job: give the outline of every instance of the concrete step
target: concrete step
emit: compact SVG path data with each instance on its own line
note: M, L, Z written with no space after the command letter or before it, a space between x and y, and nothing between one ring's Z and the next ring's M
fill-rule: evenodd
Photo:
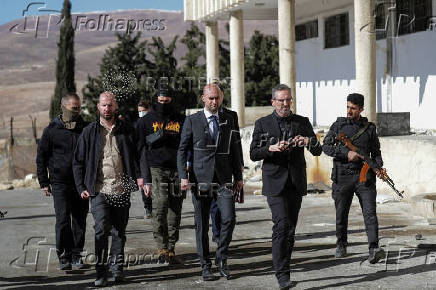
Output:
M413 215L417 215L426 218L430 225L431 224L436 224L436 193L422 193L424 194L420 194L413 196L409 199Z

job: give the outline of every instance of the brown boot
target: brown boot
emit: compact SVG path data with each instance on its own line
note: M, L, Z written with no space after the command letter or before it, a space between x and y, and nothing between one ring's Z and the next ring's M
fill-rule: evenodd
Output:
M168 261L170 265L183 264L183 260L179 257L176 256L174 250L170 250L168 253L168 260L170 261Z
M169 258L168 257L169 252L168 249L158 249L158 254L157 252L158 258L158 263L162 263L162 264L166 262L168 262Z

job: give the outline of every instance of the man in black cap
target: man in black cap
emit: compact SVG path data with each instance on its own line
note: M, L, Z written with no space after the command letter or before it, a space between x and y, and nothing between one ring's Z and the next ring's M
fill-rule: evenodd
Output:
M376 212L376 176L380 178L384 171L379 140L376 131L376 126L365 117L361 117L361 113L364 109L364 97L360 94L354 93L347 96L347 117L338 117L336 121L332 125L324 140L323 149L324 153L333 158L333 167L331 177L333 182L332 187L332 196L335 202L336 214L336 235L337 239L335 257L339 258L346 257L348 216L354 193L357 195L362 211L368 239L369 249L369 254L368 261L372 264L376 263L385 256L384 251L379 247L378 240L378 222ZM366 182L360 182L359 179L360 172L363 166L364 157L358 153L349 149L344 145L337 141L336 138L339 133L343 133L352 140L352 143L368 156L375 165L376 169L369 169Z
M158 256L160 261L166 261L172 264L181 262L175 255L175 245L179 237L179 231L183 198L180 189L177 171L177 150L179 146L182 127L185 118L173 108L172 101L172 93L166 88L160 87L156 103L152 105L150 113L138 120L136 131L140 161L141 176L138 182L139 186L144 189L145 195L152 197L153 227L153 233L154 239L157 245Z

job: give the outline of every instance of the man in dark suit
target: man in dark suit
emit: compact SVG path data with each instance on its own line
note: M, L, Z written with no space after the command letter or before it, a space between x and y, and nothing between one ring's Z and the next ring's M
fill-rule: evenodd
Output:
M306 164L304 156L304 146L315 156L320 156L322 149L314 133L308 118L293 114L290 109L292 98L290 89L287 85L280 84L273 88L271 104L275 109L273 113L256 121L250 151L250 158L254 161L263 160L262 171L263 188L262 193L267 197L267 201L271 211L273 221L272 246L273 264L280 289L289 289L292 285L290 279L290 261L293 248L295 231L302 200L302 196L307 194Z
M181 187L183 191L189 188L189 182L195 184L192 197L195 213L196 237L197 250L202 268L202 276L205 281L215 280L217 277L212 274L209 253L209 239L208 235L210 204L215 199L221 214L221 226L215 262L222 277L230 278L230 274L227 268L228 247L231 241L235 222L235 209L233 192L228 188L242 189L243 184L242 177L240 156L237 143L238 139L234 133L235 129L230 114L218 111L219 105L219 99L222 92L216 84L209 84L204 87L202 99L204 103L204 109L186 118L183 128L177 159L179 177L181 178ZM186 164L189 150L192 154L192 163L189 181L186 170Z
M238 139L237 143L240 157L241 165L241 171L243 171L244 167L242 147L242 144L240 140L239 126L238 121L238 116L236 112L229 109L222 105L224 97L221 86L220 88L221 92L219 102L219 111L229 114L232 118L232 121L235 128L235 134ZM215 200L212 200L210 211L212 231L213 236L212 237L213 241L218 244L221 226L221 214L219 210L218 206Z

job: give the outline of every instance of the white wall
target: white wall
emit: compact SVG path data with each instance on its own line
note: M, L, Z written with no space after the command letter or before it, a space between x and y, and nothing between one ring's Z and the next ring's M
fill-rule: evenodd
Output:
M436 141L431 136L399 136L397 137L380 137L381 148L384 165L398 190L404 190L408 198L422 193L436 193L436 172L433 167L436 162ZM322 182L331 186L330 178L332 165L332 158L323 153L318 157L314 157L305 149L305 157L307 164L307 173L308 183L313 183ZM258 164L250 160L249 155L250 144L252 140L253 126L249 126L241 129L242 143L245 165L252 169ZM387 184L377 178L377 185L378 193L395 194ZM321 143L325 136L319 136Z
M311 17L301 17L301 23L318 18L318 37L296 42L297 73L297 109L298 113L306 116L317 125L328 126L339 116L345 116L345 104L346 96L355 89L354 31L354 10L352 4L339 9L333 9ZM433 112L436 105L436 55L435 51L436 39L436 30L403 35L395 39L394 44L393 87L392 112L402 112L407 111L411 113L411 128L436 129L436 116ZM324 49L324 19L329 16L344 12L349 12L350 44L339 48ZM386 62L386 39L377 41L377 112L387 112L387 88L384 74ZM436 0L433 0L433 10L436 10Z

